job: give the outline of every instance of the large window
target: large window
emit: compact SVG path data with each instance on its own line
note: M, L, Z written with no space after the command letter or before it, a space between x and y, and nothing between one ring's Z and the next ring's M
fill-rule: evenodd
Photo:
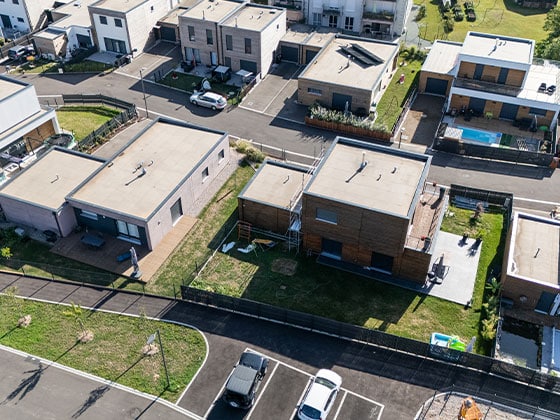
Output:
M104 38L105 46L106 50L109 51L120 53L126 53L126 45L124 41L117 40L108 38Z
M101 24L106 25L108 24L107 17L105 16L100 16L99 19Z
M246 38L244 39L245 49L245 53L247 54L251 54L252 49L251 46L251 40L250 38Z
M182 203L181 205L181 200L180 198L170 207L172 222L174 226L179 219L180 219L183 214Z
M321 26L322 20L322 14L320 13L313 13L312 16L312 25L317 26Z
M337 213L334 212L326 209L318 208L316 210L316 219L325 222L335 224L337 224Z
M117 225L118 237L128 240L132 242L139 243L140 235L138 226L134 225L134 224L119 220L117 220L116 223Z
M80 210L80 213L81 217L87 218L93 220L98 220L98 215L94 212L89 211L85 210Z
M329 15L329 22L328 26L332 28L337 28L338 26L338 16L336 15Z
M353 31L354 19L353 17L345 17L345 30Z
M233 45L232 39L232 35L226 35L226 50L230 51L234 49L233 48L232 43Z
M188 32L189 40L191 41L195 41L195 31L193 26L188 26Z
M207 45L213 45L213 34L212 30L208 29L206 29L206 33Z

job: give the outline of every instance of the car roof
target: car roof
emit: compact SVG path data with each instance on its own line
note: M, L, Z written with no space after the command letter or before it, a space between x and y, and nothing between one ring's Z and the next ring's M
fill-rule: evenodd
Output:
M261 368L263 361L264 357L260 354L253 352L249 351L245 351L242 355L240 359L240 364L251 367L257 370Z
M341 379L339 375L332 371L326 369L322 369L317 374L315 378L313 378L313 383L305 399L304 404L323 411L330 395L333 390L322 384L317 382L315 382L317 378L323 378L328 380L336 385L336 387L340 387L341 383Z
M214 99L218 99L223 98L222 96L216 93L212 92L205 92L200 96L204 96L209 97Z
M254 369L250 367L242 365L237 365L230 377L226 385L226 391L237 393L243 395L247 395L249 392L256 376L258 372Z

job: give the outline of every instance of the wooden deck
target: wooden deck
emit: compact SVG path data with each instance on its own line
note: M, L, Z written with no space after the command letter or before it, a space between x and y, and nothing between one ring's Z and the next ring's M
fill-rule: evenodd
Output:
M142 275L141 280L148 283L167 259L198 221L198 219L184 215L168 234L162 240L153 251L149 251L146 247L135 245L108 235L102 235L106 243L100 248L95 248L82 243L81 238L84 232L76 232L64 238L60 238L50 251L62 256L126 277L131 277L133 269L130 257L119 263L117 256L127 253L131 247L135 248L138 258L138 264ZM89 234L97 234L90 231Z

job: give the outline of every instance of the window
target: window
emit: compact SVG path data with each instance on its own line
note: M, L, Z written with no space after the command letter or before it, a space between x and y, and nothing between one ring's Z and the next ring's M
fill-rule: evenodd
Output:
M344 29L347 30L351 31L353 30L354 18L352 17L345 17L345 25Z
M24 19L20 17L17 17L17 21L23 23L24 21Z
M223 160L225 157L225 153L223 148L218 154L219 161Z
M15 5L19 4L19 0L12 0L13 4L17 4Z
M116 27L120 27L124 26L122 24L122 20L118 18L115 18L114 21Z
M117 229L119 238L122 238L135 243L141 243L137 240L140 238L140 232L138 226L131 223L119 220L116 220Z
M207 45L213 45L213 34L212 30L208 29L206 29L206 33Z
M108 24L107 19L108 18L104 16L100 16L99 19L101 24L106 25Z
M334 15L330 15L329 18L329 22L328 26L332 28L337 28L338 26L338 16Z
M231 57L224 57L224 62L225 66L226 66L231 68Z
M244 39L245 47L245 53L247 54L251 54L251 40L250 38L246 38Z
M332 211L320 208L316 208L316 220L334 224L337 224L337 213L336 213Z
M195 31L193 26L188 26L188 32L189 40L191 41L195 41Z
M529 114L532 114L542 116L546 116L547 110L543 109L535 108L530 108L529 110Z
M202 179L203 181L207 179L209 176L209 170L207 166L202 172Z
M98 215L95 213L90 211L84 210L80 210L80 215L81 217L90 219L94 220L98 220Z
M173 226L179 220L183 214L181 199L179 198L171 207L170 209Z
M321 26L322 20L322 14L320 13L313 13L312 18L312 25L317 26Z
M232 44L232 35L226 35L226 50L231 51L233 49Z
M308 88L307 91L310 94L320 96L322 95L322 91L321 89L313 88Z
M124 41L112 39L110 38L104 38L105 47L107 51L111 51L113 52L125 54L127 52L126 49L126 45Z

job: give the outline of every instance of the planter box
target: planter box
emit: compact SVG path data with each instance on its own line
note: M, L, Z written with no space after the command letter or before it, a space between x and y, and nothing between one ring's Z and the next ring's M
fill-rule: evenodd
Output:
M306 125L346 134L351 134L357 136L369 138L379 141L390 143L392 134L381 131L367 129L345 124L320 120L306 116L305 121Z

